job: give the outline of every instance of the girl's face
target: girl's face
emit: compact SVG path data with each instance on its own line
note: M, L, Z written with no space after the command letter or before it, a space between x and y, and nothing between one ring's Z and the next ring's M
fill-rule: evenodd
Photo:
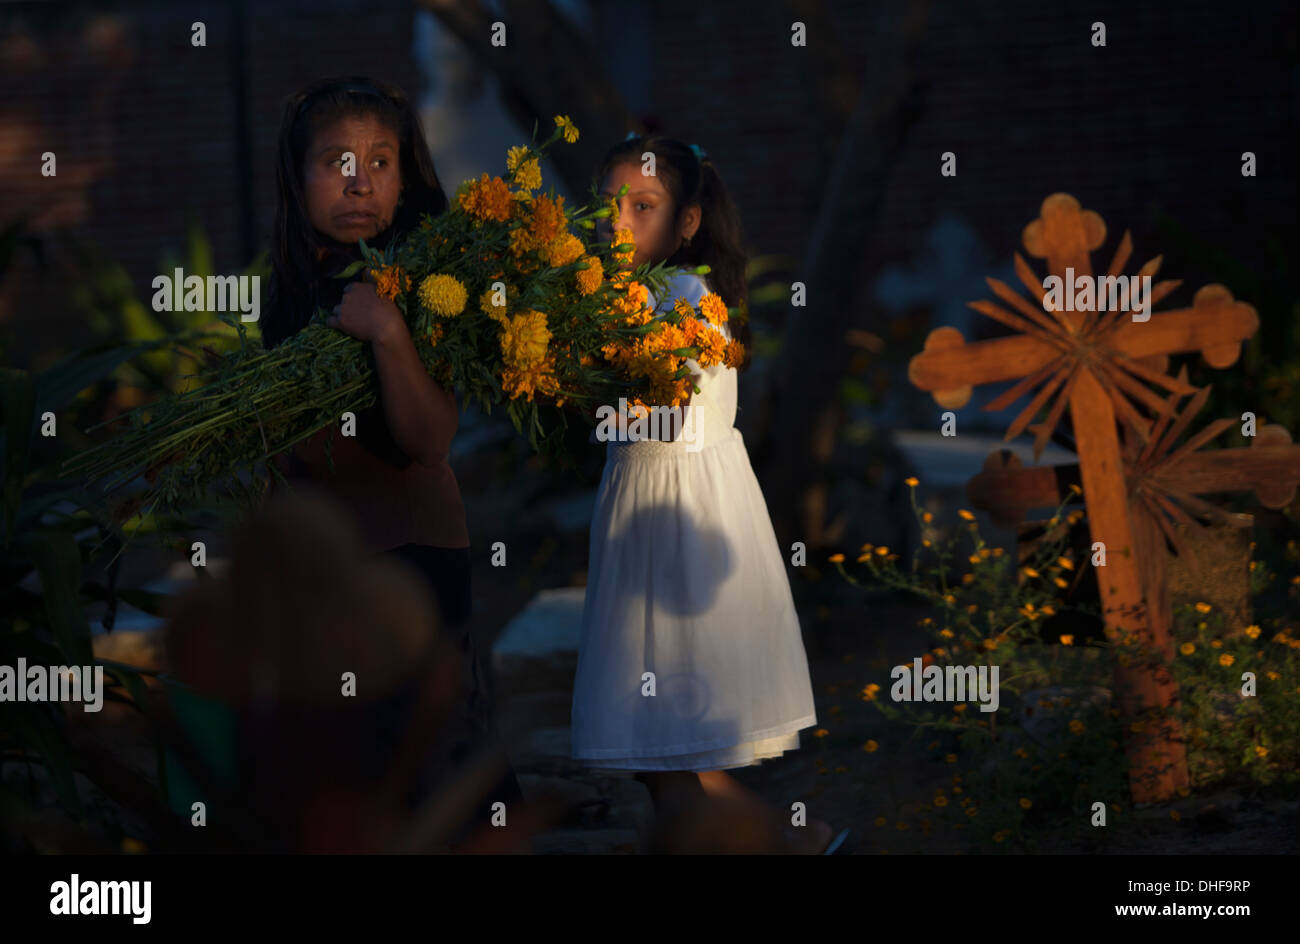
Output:
M375 237L390 225L401 193L402 181L399 160L399 136L395 130L372 116L344 117L322 129L311 143L304 157L304 188L309 220L318 232L345 244ZM353 176L344 176L344 152L351 152L355 157Z
M612 167L602 183L602 196L618 200L619 214L618 227L632 230L636 247L633 263L638 266L644 263L654 264L670 257L676 252L684 239L694 236L700 221L700 209L697 205L688 206L675 227L676 204L658 176L643 175L640 162L621 162ZM607 241L612 238L612 230L606 221L599 221L601 238ZM616 198L616 194L626 184L628 191L622 198Z

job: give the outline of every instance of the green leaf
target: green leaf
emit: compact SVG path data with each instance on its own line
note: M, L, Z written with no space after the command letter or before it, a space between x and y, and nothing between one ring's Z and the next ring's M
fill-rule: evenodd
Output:
M351 263L340 272L331 277L337 279L345 279L350 278L366 266L366 261L359 260Z
M15 542L16 549L33 561L39 574L48 617L61 652L69 664L90 665L93 659L89 626L79 598L81 579L81 559L79 547L71 534L43 530L22 535Z
M145 352L174 343L174 338L167 337L127 344L110 344L100 345L74 353L41 372L34 380L35 398L34 410L37 416L46 411L54 411L66 405L80 391L109 376L123 363Z

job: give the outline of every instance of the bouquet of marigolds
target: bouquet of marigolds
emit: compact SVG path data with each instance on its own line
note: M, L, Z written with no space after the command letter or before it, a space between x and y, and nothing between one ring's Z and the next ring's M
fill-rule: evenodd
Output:
M660 289L671 273L661 266L633 268L631 231L617 228L611 245L595 241L596 219L607 218L617 226L617 203L598 199L577 210L566 209L563 196L541 191L540 157L558 140L576 141L578 132L566 116L555 117L556 132L545 142L509 149L506 177L483 176L460 186L445 214L426 218L404 240L381 251L362 245L364 259L337 275L347 279L366 266L378 292L401 310L423 365L436 382L491 411L504 408L536 452L551 460L559 456L570 410L594 426L597 407L624 399L635 406L680 406L692 390L686 359L695 358L700 366L739 365L744 350L719 332L729 313L718 295L705 295L698 311L683 300L659 314L649 308L650 288ZM161 510L175 513L208 500L222 487L236 497L258 501L278 469L271 458L377 402L378 388L370 345L325 324L328 313L318 310L310 324L269 351L247 339L240 323L241 349L214 364L195 389L138 408L116 419L128 427L68 464L112 491L145 478L146 487L119 508L119 518Z

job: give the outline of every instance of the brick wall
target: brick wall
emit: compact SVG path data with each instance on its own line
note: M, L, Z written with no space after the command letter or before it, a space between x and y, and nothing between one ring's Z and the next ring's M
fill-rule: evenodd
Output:
M1296 214L1296 156L1285 140L1300 118L1295 77L1298 17L1293 4L1275 2L1134 4L1112 0L1007 0L995 4L935 2L917 66L930 87L925 113L913 128L892 171L882 214L863 256L864 272L915 254L930 226L945 212L965 218L998 256L1007 258L1045 195L1063 189L1103 215L1117 240L1125 225L1133 230L1138 263L1168 248L1153 244L1149 230L1161 207L1195 225L1206 236L1256 250L1272 229L1294 225ZM791 5L774 0L732 5L666 0L655 4L653 111L671 131L710 150L737 198L754 248L801 256L821 197L825 174L818 162L813 60L827 41L839 42L862 74L871 45L875 4L830 1L835 36L809 35L807 49L790 46ZM1259 177L1245 180L1237 171L1243 150L1257 152ZM958 155L958 177L939 177L939 154L950 149ZM1089 44L1091 22L1106 23L1108 47L1096 50Z

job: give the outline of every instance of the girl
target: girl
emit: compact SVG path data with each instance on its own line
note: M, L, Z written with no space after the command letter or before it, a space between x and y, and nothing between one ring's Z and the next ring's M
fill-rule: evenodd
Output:
M439 387L424 370L399 309L360 277L347 283L330 277L361 257L358 240L381 247L417 225L422 214L439 214L448 206L417 116L400 88L354 76L320 81L290 97L283 117L277 160L278 201L269 303L262 319L263 342L270 348L307 325L318 306L334 312L328 324L370 344L379 386L379 403L356 414L357 437L334 436L332 474L323 451L329 427L277 460L288 479L306 480L337 500L358 526L369 552L408 562L426 579L440 611L440 633L460 648L465 702L447 723L453 743L441 745L446 754L437 764L432 756L410 803L415 804L427 793L440 762L456 765L492 738L487 692L470 630L470 551L464 508L448 455L459 418L454 394ZM394 703L374 734L394 750L415 702ZM513 771L509 769L475 815L478 825L488 825L490 803L522 799Z
M761 803L724 770L752 765L798 747L798 731L817 723L799 623L775 535L741 435L733 425L737 402L737 370L720 364L702 371L693 359L687 362L698 386L672 439L609 443L591 527L590 563L572 711L573 756L593 767L635 771L649 789L658 814L680 811L698 792ZM709 282L679 272L659 306L670 308L678 296L696 306L707 291L715 291L730 308L746 304L745 262L737 216L712 162L698 149L667 137L632 137L610 150L597 175L604 194L612 197L626 184L627 192L618 201L618 226L632 231L636 248L634 264L710 265ZM834 838L827 823L813 819L805 829L786 828L786 839L797 852L817 853L841 846L847 831ZM745 343L748 367L749 331L744 320L725 331ZM645 153L655 154L655 175L643 174Z

